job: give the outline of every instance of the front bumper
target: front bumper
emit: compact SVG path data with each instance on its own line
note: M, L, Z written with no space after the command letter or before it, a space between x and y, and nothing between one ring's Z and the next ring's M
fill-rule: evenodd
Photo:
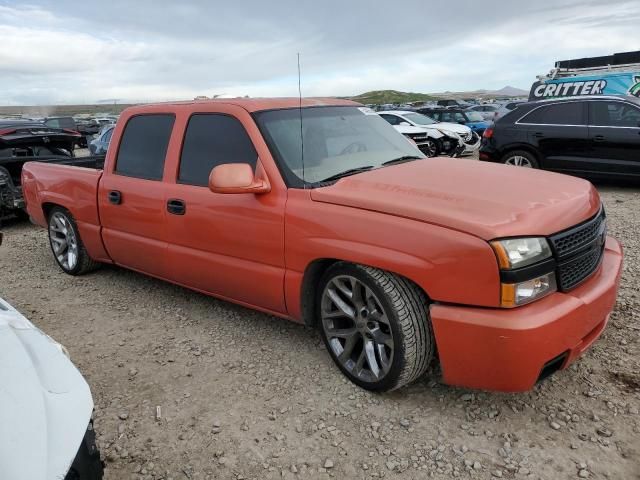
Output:
M461 156L473 155L479 150L481 143L481 138L476 132L472 132L472 136L470 140L466 142L461 141L464 146Z
M531 389L539 379L548 373L549 366L555 361L560 370L566 368L600 336L606 325L616 300L622 266L622 248L615 239L608 236L601 265L591 278L576 288L566 293L557 292L529 305L512 309L493 309L435 304L431 306L431 317L445 383L465 387L508 392L519 392Z

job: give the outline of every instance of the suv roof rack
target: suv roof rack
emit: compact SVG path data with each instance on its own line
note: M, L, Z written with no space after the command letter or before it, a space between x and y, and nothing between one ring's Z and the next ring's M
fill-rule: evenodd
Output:
M631 71L635 72L640 71L640 51L616 53L612 55L596 57L588 57L577 59L557 61L554 68L546 75L538 75L537 77L540 81L581 75L611 73L621 73Z

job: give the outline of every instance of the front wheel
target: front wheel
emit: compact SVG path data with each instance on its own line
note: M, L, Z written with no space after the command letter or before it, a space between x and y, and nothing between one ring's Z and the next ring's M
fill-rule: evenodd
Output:
M439 151L438 144L437 146L436 140L428 138L426 141L423 148L423 153L425 153L427 157L434 157L438 155Z
M374 268L340 262L331 267L324 275L319 288L318 313L320 328L325 344L333 360L343 373L354 383L365 389L376 391L387 391L396 389L413 381L425 373L434 355L435 344L428 311L426 295L416 286L402 277Z
M90 258L83 244L78 231L76 223L69 211L61 207L54 207L49 214L48 228L50 245L52 252L57 263L64 272L71 275L80 275L96 269L100 265Z

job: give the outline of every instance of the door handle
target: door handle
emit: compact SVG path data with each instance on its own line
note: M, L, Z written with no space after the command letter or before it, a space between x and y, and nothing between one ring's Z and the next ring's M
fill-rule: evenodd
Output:
M169 199L167 202L167 210L170 214L179 215L184 215L186 212L186 205L184 201L179 199Z
M544 135L542 132L536 132L532 135L537 138L541 138L545 136Z
M108 194L108 199L111 204L117 205L121 204L122 200L122 196L120 191L117 191L113 190L115 191L110 191Z
M597 135L593 137L593 140L596 142L601 142L605 140L605 137L602 135Z

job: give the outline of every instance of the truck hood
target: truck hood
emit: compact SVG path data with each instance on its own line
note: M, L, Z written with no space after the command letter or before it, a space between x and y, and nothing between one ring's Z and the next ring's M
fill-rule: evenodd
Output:
M589 182L573 177L548 172L469 160L446 158L429 158L365 172L342 179L333 185L311 190L311 200L368 210L417 220L465 232L487 240L511 236L546 236L570 227L595 215L600 207L600 200L597 191Z
M0 407L0 470L2 478L13 479L22 478L36 480L64 479L75 457L91 417L93 406L90 390L85 380L68 358L63 354L60 345L38 329L8 304L0 299Z

